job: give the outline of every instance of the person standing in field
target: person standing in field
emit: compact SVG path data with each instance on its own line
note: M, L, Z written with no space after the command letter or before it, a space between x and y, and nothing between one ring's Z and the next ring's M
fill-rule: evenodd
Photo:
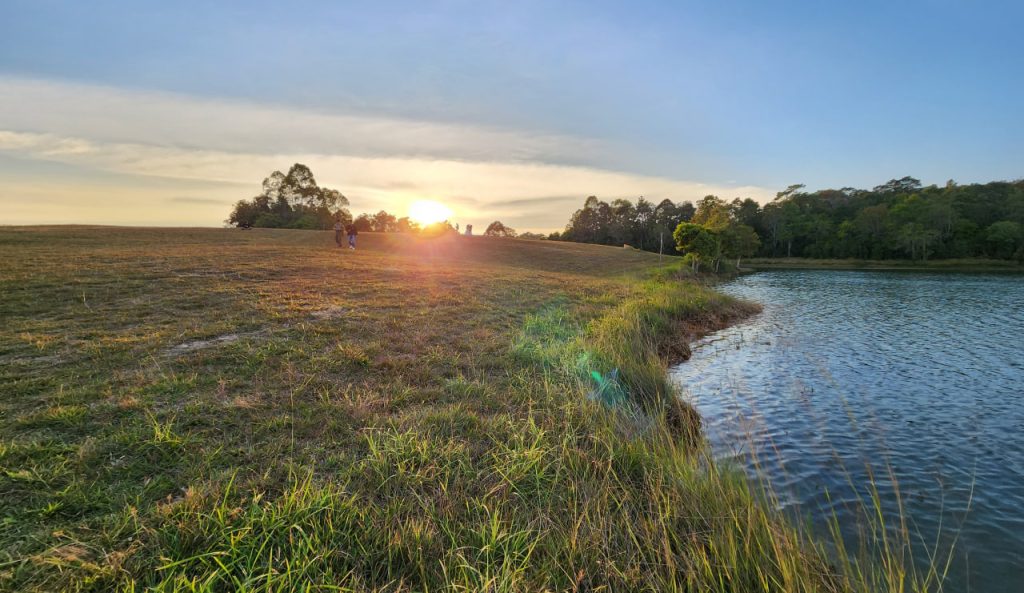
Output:
M349 223L347 230L348 241L349 245L349 249L356 250L356 238L358 234L358 229L354 223Z
M342 237L343 225L339 216L335 221L334 226L335 240L337 247L342 248Z

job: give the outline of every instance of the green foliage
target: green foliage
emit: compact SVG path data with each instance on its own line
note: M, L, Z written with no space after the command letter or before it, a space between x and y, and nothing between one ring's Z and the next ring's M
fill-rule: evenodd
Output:
M685 222L680 222L673 233L677 250L689 256L695 272L698 271L702 262L716 258L720 250L720 245L717 233L700 224Z
M728 257L737 259L737 266L740 259L744 257L750 257L756 254L761 244L760 238L752 227L741 223L735 222L728 225L722 232L723 248L723 252Z
M240 228L258 227L271 228L319 229L329 229L338 218L347 223L351 218L347 210L348 199L338 191L318 186L310 169L297 162L289 170L287 175L275 170L263 183L263 192L250 200L242 200L237 203L226 222Z
M708 195L698 202L696 207L696 211L690 222L700 225L713 232L720 232L725 230L729 226L732 216L729 206L724 200L713 195Z
M612 245L628 245L652 252L674 253L672 233L680 222L687 221L694 215L694 207L689 201L678 204L666 199L654 206L642 197L638 200L635 206L627 200L619 199L609 204L591 195L585 200L584 207L574 213L564 232L550 234L548 239Z
M910 176L878 185L870 191L850 188L820 190L808 193L795 186L761 209L760 215L747 221L759 233L762 243L759 255L822 258L893 259L921 260L978 257L1012 258L1019 244L1015 241L1012 224L1024 224L1024 181L961 185L950 182L943 187L934 186L922 187L919 181ZM989 231L994 223L1011 223L997 227L996 238L990 239Z
M985 238L991 249L993 257L1008 259L1014 256L1024 244L1024 226L1017 222L1011 221L1001 221L992 224L986 229Z
M895 179L865 191L849 187L808 192L799 183L779 192L774 201L761 206L750 198L726 201L714 195L705 196L695 207L687 202L677 205L667 200L652 208L642 197L635 206L624 199L607 204L591 196L572 217L564 232L553 238L590 243L627 244L658 253L660 237L668 238L680 222L694 222L720 238L720 252L710 259L760 256L829 259L907 259L914 260L990 257L1004 259L1024 259L1024 240L1018 238L1019 225L1024 225L1024 180L966 185L949 182L943 187L923 187L916 178ZM754 235L735 225L744 225L754 230Z

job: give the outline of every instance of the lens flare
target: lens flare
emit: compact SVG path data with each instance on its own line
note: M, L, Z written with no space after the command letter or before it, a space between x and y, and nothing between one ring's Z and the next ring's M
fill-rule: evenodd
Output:
M438 202L426 200L419 200L411 204L409 210L409 217L414 221L422 225L426 225L450 219L452 215L451 209L444 205Z

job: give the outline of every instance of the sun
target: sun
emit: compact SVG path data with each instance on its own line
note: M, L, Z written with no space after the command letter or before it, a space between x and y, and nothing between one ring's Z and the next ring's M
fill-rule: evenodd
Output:
M427 200L419 200L412 203L409 208L409 217L414 221L422 225L426 225L450 219L453 213L450 208L438 202Z

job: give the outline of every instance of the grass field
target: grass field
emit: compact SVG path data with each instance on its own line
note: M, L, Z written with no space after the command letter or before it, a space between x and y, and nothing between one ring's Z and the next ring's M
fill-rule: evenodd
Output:
M650 254L601 246L483 238L418 239L402 235L360 235L359 251L337 250L327 232L55 227L0 229L0 589L121 591L815 591L919 589L922 583L905 573L900 549L886 542L878 569L845 561L825 562L820 548L775 516L743 480L708 463L701 453L695 415L677 401L664 373L665 359L685 354L687 337L748 314L754 309L708 290Z

